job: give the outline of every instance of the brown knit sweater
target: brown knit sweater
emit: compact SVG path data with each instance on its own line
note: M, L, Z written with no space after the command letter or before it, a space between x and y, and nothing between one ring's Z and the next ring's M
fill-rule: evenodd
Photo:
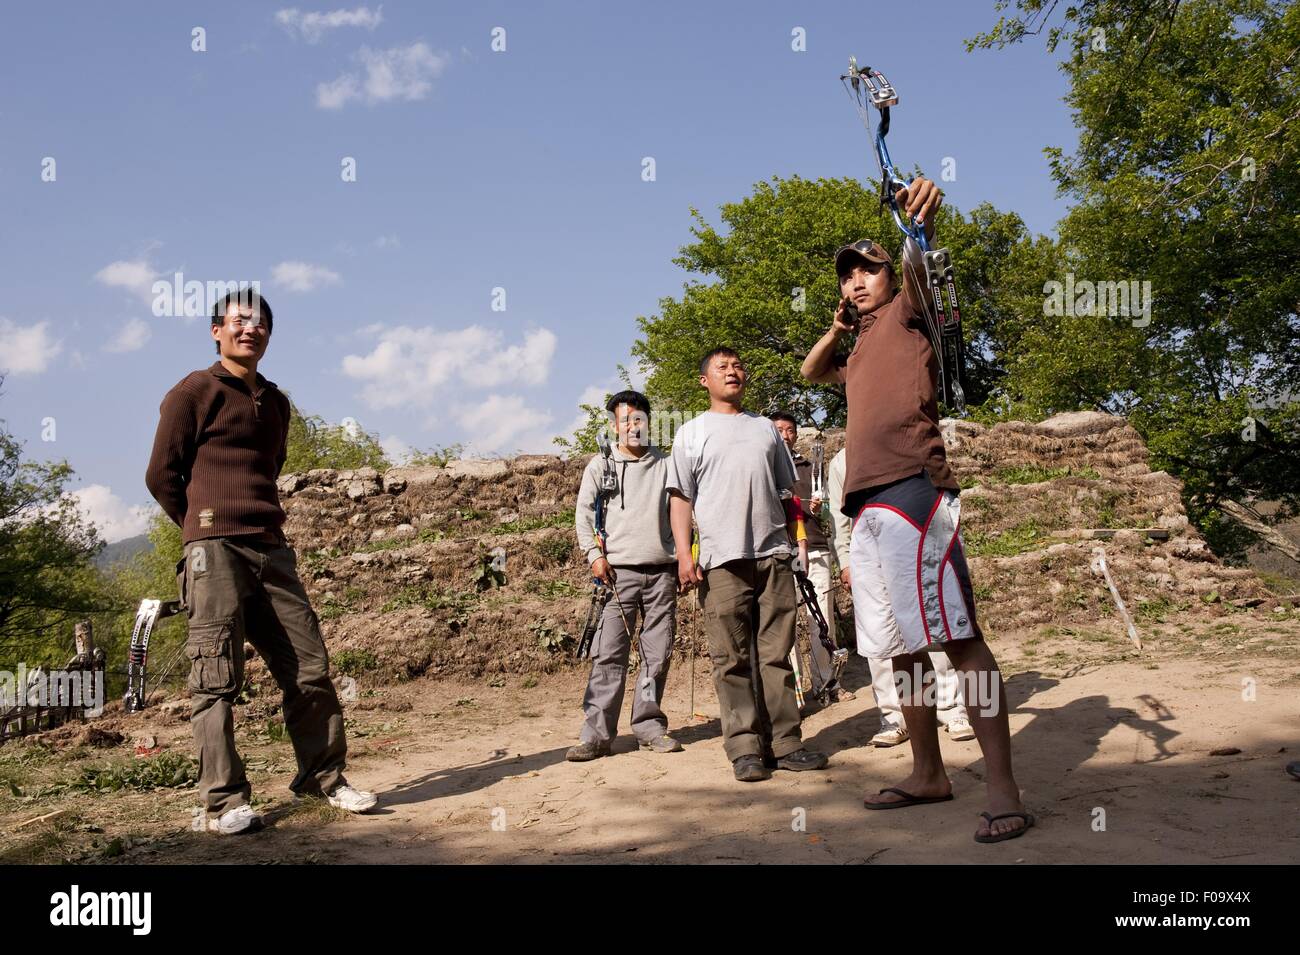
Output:
M284 540L280 529L285 519L275 483L285 460L290 410L288 398L258 372L253 390L218 361L208 368L190 373L166 394L160 407L160 419L145 479L148 489L168 516L182 528L184 544L198 539L252 534Z

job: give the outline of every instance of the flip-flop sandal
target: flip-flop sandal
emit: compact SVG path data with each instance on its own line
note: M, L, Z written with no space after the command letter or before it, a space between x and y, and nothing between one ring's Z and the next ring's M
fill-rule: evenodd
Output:
M879 810L903 808L920 805L950 801L954 798L951 793L941 797L918 797L898 788L890 787L880 790L878 794L893 793L903 797L901 800L884 803L872 803L864 800L864 805L867 809Z
M981 812L980 816L985 819L991 829L993 822L1009 818L1021 818L1025 823L1022 827L1000 834L992 834L985 836L975 835L974 840L979 843L995 843L1019 837L1035 824L1035 820L1032 814L1022 811L1017 811L991 815L987 812Z

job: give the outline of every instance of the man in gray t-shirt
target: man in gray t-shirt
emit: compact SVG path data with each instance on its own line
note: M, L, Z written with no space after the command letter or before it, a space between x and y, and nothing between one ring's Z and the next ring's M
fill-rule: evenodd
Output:
M738 780L749 782L767 778L770 767L798 771L824 768L827 756L804 749L789 653L794 644L797 601L792 566L793 519L782 497L797 480L792 458L770 420L742 410L745 379L744 365L733 350L721 347L707 354L701 364L700 382L710 395L710 410L684 425L675 435L667 485L681 592L697 586L712 658L714 682L720 706L725 750ZM691 556L691 516L699 527L699 564Z
M674 436L668 487L692 503L700 535L700 567L704 571L732 560L790 556L792 550L787 530L786 510L780 493L793 485L798 477L791 457L769 419L746 411L724 413L710 410L688 421Z

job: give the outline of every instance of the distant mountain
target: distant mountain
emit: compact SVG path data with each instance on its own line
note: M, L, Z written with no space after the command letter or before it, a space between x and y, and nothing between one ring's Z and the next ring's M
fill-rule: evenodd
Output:
M137 554L150 551L153 547L145 533L108 544L104 549L94 560L94 564L101 570L106 570L112 565L124 561L128 561Z

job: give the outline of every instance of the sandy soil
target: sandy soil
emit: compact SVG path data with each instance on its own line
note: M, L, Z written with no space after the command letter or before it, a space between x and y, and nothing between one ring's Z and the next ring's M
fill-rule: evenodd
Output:
M1017 776L1039 825L1024 838L989 847L971 840L983 802L982 763L977 743L941 743L957 797L951 803L887 812L864 811L861 796L902 779L909 764L908 746L879 750L863 745L878 723L862 661L854 660L847 682L859 698L807 716L803 731L809 745L832 754L827 771L778 774L765 783L737 784L723 755L715 700L705 662L697 660L696 709L708 718L690 720L686 666L670 677L666 707L685 752L665 755L636 751L631 735L622 735L612 757L580 765L564 762L564 750L576 740L584 674L576 672L501 687L425 682L371 689L349 712L353 783L381 793L380 808L364 818L295 805L285 794L293 762L287 742L269 740L250 719L238 730L269 829L256 835L225 839L189 831L194 789L0 801L0 861L261 862L459 863L464 862L702 862L901 863L924 862L1294 863L1300 860L1300 786L1282 770L1300 751L1300 618L1245 619L1227 624L1172 622L1138 655L1111 630L1025 633L993 643L1007 670ZM147 715L119 730L149 728L166 748L189 752L187 725ZM14 831L21 821L58 808L70 810L63 822ZM1243 680L1254 681L1255 699L1243 700ZM1210 755L1223 746L1240 749L1236 755Z

